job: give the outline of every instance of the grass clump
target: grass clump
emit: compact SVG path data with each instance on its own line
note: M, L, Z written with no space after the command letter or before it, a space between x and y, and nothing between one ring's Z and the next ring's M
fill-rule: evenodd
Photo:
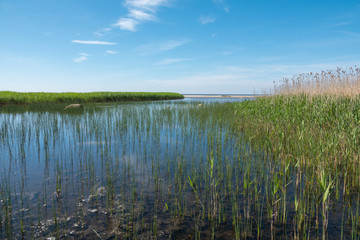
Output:
M106 102L129 101L137 101L158 100L181 99L185 97L180 94L176 93L164 92L92 92L82 93L68 92L60 93L38 92L20 92L4 91L0 91L0 104L23 104L46 103L66 103L75 102L79 103L92 102Z

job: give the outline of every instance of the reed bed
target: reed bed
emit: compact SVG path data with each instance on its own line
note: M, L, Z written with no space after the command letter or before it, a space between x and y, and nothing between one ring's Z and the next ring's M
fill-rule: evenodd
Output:
M359 201L360 195L360 125L359 70L356 66L344 70L340 68L319 73L302 74L289 79L284 79L274 90L275 94L254 100L235 104L235 113L238 120L234 127L241 132L253 147L268 154L276 169L269 179L268 215L271 225L276 224L279 215L282 222L293 222L293 239L307 239L311 237L314 230L319 234L316 238L327 239L360 239ZM341 232L340 236L335 237L333 230L329 237L328 232L330 227L335 228L339 226L337 231ZM287 219L290 209L295 210L293 215Z
M355 97L360 94L360 70L358 66L354 66L347 68L341 68L339 67L335 69L325 70L318 73L313 73L313 72L296 75L291 78L285 78L277 85L275 84L274 90L274 94L279 95L298 95L305 94L309 96L318 96L316 95L325 96L336 96Z
M0 104L23 104L46 103L66 103L75 102L79 103L92 102L107 102L130 101L135 101L158 100L178 99L182 99L185 97L179 93L161 92L95 92L80 93L68 92L60 93L38 92L22 92L0 91Z

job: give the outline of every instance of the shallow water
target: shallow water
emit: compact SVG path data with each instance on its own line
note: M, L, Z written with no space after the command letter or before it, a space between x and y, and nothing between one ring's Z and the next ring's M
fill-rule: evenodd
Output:
M242 139L242 135L232 130L232 110L230 102L243 100L227 98L188 98L183 100L149 102L94 104L86 105L84 110L67 113L62 110L63 106L49 108L45 105L37 109L3 108L0 113L0 143L1 239L24 239L53 237L67 239L192 239L197 238L236 239L236 230L242 232L238 236L256 239L259 228L263 239L270 239L269 224L266 215L266 183L277 165L273 166L268 156L260 150L253 149ZM334 206L329 225L332 236L340 236L341 216L341 208ZM288 224L275 226L274 234L280 239L290 238L293 233L291 219ZM243 183L256 176L260 179L256 187L251 184L251 192L247 193ZM319 238L319 233L309 226L310 238ZM288 190L289 202L293 200L291 185ZM290 219L294 212L291 205L288 209ZM295 176L289 175L289 183Z

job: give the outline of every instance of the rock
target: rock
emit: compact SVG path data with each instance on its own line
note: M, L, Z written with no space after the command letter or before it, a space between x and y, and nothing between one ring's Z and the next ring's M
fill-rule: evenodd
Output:
M87 210L91 213L97 213L99 211L96 209L89 209Z
M82 109L83 107L83 105L79 104L71 104L67 106L63 109L65 110L72 109Z

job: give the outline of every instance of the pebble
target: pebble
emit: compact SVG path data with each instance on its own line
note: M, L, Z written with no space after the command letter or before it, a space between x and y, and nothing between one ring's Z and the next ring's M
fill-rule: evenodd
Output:
M95 213L99 211L96 209L89 209L88 211L92 213Z

